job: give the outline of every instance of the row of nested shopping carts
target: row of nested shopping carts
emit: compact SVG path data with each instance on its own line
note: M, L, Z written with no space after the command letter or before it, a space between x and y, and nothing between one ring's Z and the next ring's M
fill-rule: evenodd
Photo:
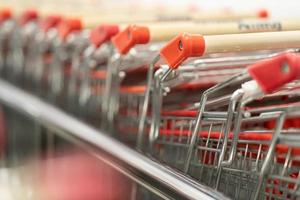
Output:
M13 16L9 10L3 9L0 13L0 65L1 77L52 104L101 129L105 130L113 137L157 160L234 199L300 199L300 114L299 93L300 57L299 53L300 41L300 20L280 20L258 19L221 22L194 21L184 22L141 22L142 25L101 25L92 29L84 29L80 20L55 15L40 17L35 11L29 10L18 16Z

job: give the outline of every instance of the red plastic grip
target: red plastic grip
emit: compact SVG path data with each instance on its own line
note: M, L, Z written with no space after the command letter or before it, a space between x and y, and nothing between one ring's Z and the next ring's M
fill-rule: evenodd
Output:
M150 32L148 28L143 26L130 25L124 30L112 38L112 42L120 54L125 54L133 47L138 44L146 44L149 42L150 38Z
M300 55L292 53L286 53L288 54L283 54L270 59L267 59L252 65L248 67L248 71L251 77L257 82L264 93L268 93L272 92L281 87L285 84L294 80L300 77Z
M71 33L78 31L80 31L82 28L82 23L80 19L74 18L67 18L69 19L61 20L63 21L59 24L58 31L59 35L62 40L65 40L67 36Z
M194 35L183 33L185 34L181 34L174 38L168 43L160 50L160 55L171 68L175 69L183 62L188 58L191 57L203 56L205 49L205 41L202 35Z
M264 9L262 9L257 12L259 13L257 13L260 18L268 18L269 17L269 13L268 10Z
M10 9L8 8L3 8L5 9L1 9L0 12L0 24L9 19L12 17L12 13Z
M58 26L62 20L62 17L59 15L51 15L47 16L42 20L40 25L42 30L45 32L46 32L50 29Z
M117 25L101 25L95 28L96 29L91 30L90 37L91 42L98 48L99 47L104 43L108 41L114 36L119 33L119 26Z
M21 25L24 25L31 21L37 20L39 16L38 17L38 12L35 10L33 9L28 10L24 11L20 17L19 21Z

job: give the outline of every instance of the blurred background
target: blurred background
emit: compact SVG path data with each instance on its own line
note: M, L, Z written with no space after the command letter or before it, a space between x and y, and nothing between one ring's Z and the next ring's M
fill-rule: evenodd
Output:
M0 116L0 147L6 152L0 164L0 200L95 200L102 199L106 200L123 199L144 199L147 195L149 199L160 199L154 192L142 187L136 192L137 184L118 170L114 169L106 162L93 156L94 151L84 151L76 145L62 137L53 135L53 131L31 119L26 116L17 114L10 108L4 107L5 117ZM137 17L162 15L168 13L168 16L184 16L188 14L229 13L258 12L264 15L268 15L271 19L300 18L300 0L205 0L166 0L162 1L156 0L0 0L0 7L12 8L13 14L18 14L27 9L36 9L45 16L49 14L63 14L63 16L77 17L83 20L84 27L95 27L103 22L126 22L126 17L131 16L133 20ZM9 137L7 144L1 144L5 139ZM75 117L81 110L75 109ZM5 133L6 126L11 129ZM98 124L92 120L91 125Z
M171 9L180 10L198 10L227 9L235 11L245 11L264 8L269 10L272 17L283 17L300 16L299 11L300 2L296 0L288 0L284 1L280 0L245 0L242 2L238 0L214 0L210 1L194 0L167 0L163 1L157 0L50 0L52 1L44 0L1 0L0 3L4 6L10 6L19 11L28 8L37 8L45 12L67 12L72 15L83 14L90 14L99 16L104 13L108 12L113 15L115 13L124 11L135 12L138 10L142 10L146 13L156 11L162 12L162 11Z

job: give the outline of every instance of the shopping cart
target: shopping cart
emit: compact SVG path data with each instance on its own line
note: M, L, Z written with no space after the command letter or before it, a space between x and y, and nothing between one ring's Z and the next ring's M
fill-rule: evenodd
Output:
M298 188L299 183L298 144L297 131L299 127L299 83L290 81L298 78L299 55L297 50L300 46L299 31L205 36L182 34L163 47L159 52L159 48L181 27L177 24L164 35L157 34L161 29L161 25L137 26L129 26L118 34L118 26L102 26L90 31L82 30L81 24L78 20L54 18L50 17L38 21L33 20L34 28L25 38L19 34L25 32L25 27L14 25L18 27L18 43L9 51L8 59L15 79L10 79L25 89L38 95L63 109L76 115L86 122L98 127L102 122L102 127L127 144L134 146L153 156L161 162L178 169L202 183L235 199L267 198L272 199L299 199ZM32 123L35 129L29 129L25 122L17 124L16 115L12 115L12 127L20 127L37 135L43 133L50 135L55 131L43 130L42 126L36 122ZM225 33L238 33L246 31L234 28ZM188 57L201 57L183 63ZM21 60L13 59L21 52ZM241 24L229 22L228 27ZM192 23L185 27L188 31L194 24ZM298 26L290 26L296 30ZM108 41L113 37L111 45ZM281 30L289 29L283 26ZM273 80L273 74L278 78Z
M24 83L26 87L40 94L42 90L47 88L46 83L45 77L47 77L47 73L51 59L51 55L53 55L53 48L51 43L54 42L54 38L57 37L57 26L62 22L62 17L58 15L49 15L41 18L38 24L38 28L34 34L32 41L28 45L27 49L28 53L28 58L25 64L24 69L23 78L24 76Z
M299 118L299 102L283 104L281 102L275 107L272 106L251 108L247 109L251 117L243 117L236 147L236 155L231 165L222 167L221 176L219 186L220 191L228 191L236 198L243 195L247 195L251 198L260 199L298 199L299 197L297 174L300 166L297 163L298 149L297 145L287 142L290 134L296 136L298 132L299 128L298 122ZM229 191L229 186L224 185L224 178L230 182L239 184L234 191ZM295 93L299 89L292 86L289 92L282 92L288 94ZM232 179L236 176L246 178L248 182L239 178L241 181L235 181ZM271 119L273 124L272 129L265 124L270 123ZM279 137L283 139L280 142L278 139ZM252 127L256 122L256 128ZM297 141L295 136L295 143Z
M113 88L119 88L119 84L117 80L122 79L123 69L136 68L140 65L147 65L152 59L150 55L158 48L153 45L149 45L152 47L145 47L136 50L139 52L134 51L127 56L121 56L117 53L113 53L111 46L101 44L107 41L118 32L118 26L99 26L92 31L90 36L91 42L90 47L87 47L90 43L84 35L82 41L75 44L71 44L77 47L73 54L69 52L62 53L55 53L61 55L68 54L67 58L54 58L51 62L52 67L48 67L50 71L50 75L49 79L53 80L49 87L57 91L67 91L68 95L68 99L67 103L71 110L78 110L73 108L79 103L83 109L79 110L78 114L83 113L88 113L94 116L99 112L102 112L102 119L108 118L108 122L104 121L102 124L112 127L114 119L119 109L119 102L128 102L128 97L132 99L129 94L125 101L119 101L118 89L110 89ZM156 33L165 26L152 24L150 29L154 35L154 40L161 40L167 37L171 37L179 27L183 26L184 30L191 30L196 24L192 23L187 26L182 24L174 24L169 31L163 35ZM122 42L127 41L130 46L123 47L124 43L120 44L116 44L116 48L121 51L121 54L125 54L132 47L139 43L139 40L134 41L130 38L124 38L126 31L133 28L128 27L123 33L121 38ZM70 81L54 81L51 77L55 68L66 68L71 70L62 70L65 72L59 74L65 74L65 78ZM227 33L244 31L239 29L239 24L235 23L228 23L224 25ZM200 29L206 30L208 35L214 33L213 29L216 25L211 26L203 23ZM291 23L283 23L287 25L282 30L287 30L297 28ZM61 59L65 59L64 63L71 63L70 67L57 67L61 64ZM134 102L142 102L143 95L140 89L139 99ZM62 82L66 85L68 89L62 90ZM140 37L140 39L145 36L139 32L136 37ZM101 109L96 108L98 104L101 104ZM41 74L39 72L42 67L34 73ZM127 88L123 91L134 91ZM35 56L39 59L43 56ZM41 62L35 61L36 65ZM136 110L136 106L131 110ZM59 48L51 47L57 50ZM36 76L41 78L40 74ZM114 82L111 82L113 76ZM265 21L258 23L266 23ZM123 66L119 66L121 62ZM91 71L90 75L88 71Z
M185 24L181 23L169 25L171 23L151 24L148 25L151 43L147 45L140 46L130 51L129 50L134 47L136 41L143 41L143 33L145 36L145 31L138 31L143 27L134 26L130 26L113 38L113 42L118 52L110 58L112 61L108 67L106 87L103 98L102 110L103 118L109 120L103 124L108 124L108 129L113 130L116 119L119 125L123 123L126 125L118 127L118 132L126 131L127 128L130 132L137 133L136 124L143 120L144 122L145 114L143 107L144 98L148 93L147 89L149 87L142 77L149 77L153 73L154 63L151 67L151 59L153 59L157 50L162 44L160 43L155 44L155 41L164 41L174 35L178 29L196 32L202 32L205 34L216 34L217 32L225 34L247 32L268 31L272 31L272 29L257 29L241 30L239 23L230 22L230 23L219 24L213 23L212 24L190 23ZM267 21L261 22L244 22L250 26L248 27L255 27L254 24L264 23ZM292 26L288 25L288 23L283 23L286 30L291 30ZM216 29L216 26L223 26L223 29ZM150 68L149 72L146 72L146 68ZM121 56L118 54L123 54L127 54ZM132 38L128 38L128 36L132 36ZM140 133L142 128L139 128Z
M60 24L57 31L58 31L57 35L52 43L53 47L53 53L51 61L49 66L48 77L47 79L50 92L48 93L49 97L48 98L55 102L64 102L63 99L67 99L67 94L64 94L68 87L68 83L69 79L71 66L73 57L79 56L81 51L85 48L88 43L87 40L88 40L87 33L83 30L82 32L82 25L79 19L68 18L70 19L64 19Z
M272 49L281 49L285 47L293 47L297 48L297 42L293 42L289 44L289 42L282 42L286 39L293 40L291 36L284 39L278 40L276 41L274 45L270 45L272 42L268 36L269 35L273 35L273 33L253 33L249 34L210 36L206 36L202 39L198 38L199 40L195 38L195 41L189 40L189 35L182 35L172 40L172 42L161 50L161 56L159 56L154 60L150 66L148 74L147 86L147 90L145 95L145 99L139 123L138 138L139 136L138 143L142 143L147 113L149 105L150 97L150 92L155 84L152 79L153 71L155 65L158 60L160 60L160 57L164 58L167 62L169 66L175 66L176 69L187 57L199 55L203 56L216 53L231 52L249 51L258 50L262 50L267 48ZM161 71L157 76L158 77L156 83L162 82L174 69L166 67L165 72ZM154 98L157 102L161 97L162 92L161 87L155 87L159 89L156 93L160 96ZM161 104L159 101L155 106L158 111L153 111L153 113L157 113L159 116L159 107ZM252 36L257 38L257 46L254 41L250 41ZM234 40L231 44L231 38L233 41L235 37L240 37L239 41ZM288 34L297 34L297 30L296 32L285 32ZM281 34L275 33L278 37L281 37ZM190 47L192 48L186 51L184 48L188 48ZM221 41L225 42L224 46L222 46ZM267 47L263 44L269 45ZM219 49L218 45L221 45ZM158 130L155 127L154 130Z
M228 96L223 96L222 89L228 93L228 89L233 83L239 84L249 80L249 76L245 73L236 75L225 82L216 85L203 93L199 106L199 111L193 110L182 110L163 112L159 122L156 122L157 126L156 132L150 129L150 137L154 150L153 154L162 161L183 170L205 184L215 188L236 199L250 199L258 196L256 189L262 186L260 181L267 173L266 167L271 160L265 159L269 145L271 149L273 143L272 136L281 130L282 123L277 122L274 130L259 130L260 126L256 125L252 131L254 121L259 124L272 119L283 120L280 113L274 111L282 111L282 109L262 109L260 115L255 115L245 109L245 105L251 101L256 97L258 90L257 85L249 90L245 90L253 81L244 84L241 89L236 90ZM262 85L265 92L270 92L282 84L287 82L297 76L295 71L298 66L297 54L287 55L283 54L275 57L269 60L260 62L248 68L252 76ZM275 73L274 69L278 70L278 77L282 74L283 79L278 78L279 83L271 84L271 75L267 76L265 71L267 67ZM297 110L297 106L294 104L287 108ZM258 78L258 73L264 73L263 79ZM273 194L272 198L282 198ZM160 115L159 111L157 112L155 116ZM155 105L152 107L160 107L160 105ZM292 197L289 192L287 197ZM248 97L247 91L251 91ZM246 126L247 122L251 124Z
M80 52L77 53L80 55L74 56L72 64L70 78L68 88L69 102L68 104L73 106L75 109L79 108L77 113L82 116L90 118L91 122L92 120L96 126L99 126L101 119L101 107L103 91L105 87L105 83L107 71L107 64L109 59L112 54L112 47L109 42L112 37L119 32L119 27L115 25L101 25L89 31L88 43L85 48L81 48Z
M18 17L13 24L11 35L8 42L7 65L6 64L7 69L7 73L12 81L17 82L22 82L21 78L22 72L23 74L24 67L29 59L32 58L32 55L27 55L28 51L27 47L33 39L34 34L38 28L38 13L34 10L27 10ZM26 56L31 56L29 57Z
M85 31L78 33L81 28L81 22L76 19L63 19L57 15L42 17L37 21L37 11L29 10L19 17L20 24L15 22L14 30L12 36L8 39L10 46L7 57L7 74L13 81L17 81L22 85L44 97L48 98L52 101L56 101L63 94L62 92L67 84L70 73L71 63L73 58L80 55L78 53L83 48L85 48L86 41L87 39Z

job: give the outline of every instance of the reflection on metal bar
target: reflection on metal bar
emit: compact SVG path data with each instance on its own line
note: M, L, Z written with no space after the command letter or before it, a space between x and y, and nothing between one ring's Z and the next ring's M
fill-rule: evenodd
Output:
M83 147L87 147L94 152L96 156L123 174L165 199L228 199L221 194L211 189L196 182L180 173L162 165L154 161L131 149L101 132L87 125L56 108L29 94L0 79L0 102L10 107L17 111L27 115L45 126L56 130L57 134Z

